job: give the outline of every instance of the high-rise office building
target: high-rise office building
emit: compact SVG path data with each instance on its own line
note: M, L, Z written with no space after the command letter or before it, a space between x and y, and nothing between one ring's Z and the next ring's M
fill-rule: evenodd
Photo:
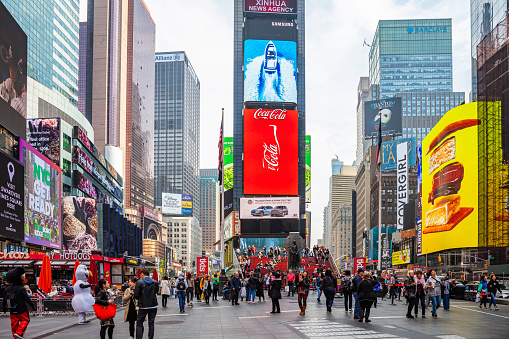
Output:
M155 174L155 201L157 206L161 205L162 193L176 193L193 195L193 216L200 218L200 170L199 166L200 152L199 146L200 140L200 82L185 51L178 52L156 53L155 62L156 71L155 94L155 122L154 133L155 166L154 170Z
M506 13L509 9L509 2L506 0L470 0L471 28L471 55L472 65L471 69L472 73L472 82L471 101L475 101L477 96L477 47L483 38L493 30L494 26L500 22L504 18Z
M344 163L337 158L334 158L332 159L331 160L332 174L339 174L341 173L341 169L344 164Z
M200 171L200 202L201 206L200 223L202 230L202 251L211 254L217 249L215 243L219 240L220 234L220 192L218 178L219 171L216 169L205 169Z
M369 56L369 78L371 95L374 100L398 96L402 96L403 116L403 135L409 137L416 137L418 144L448 110L457 106L465 100L464 93L453 92L452 37L452 19L416 19L414 20L380 20L376 30Z
M352 237L352 203L348 204L341 204L336 210L332 216L331 225L331 249L334 259L343 258L352 255L352 241L356 241Z
M357 93L356 121L357 123L357 137L356 160L356 164L360 165L363 160L370 142L369 140L365 140L364 135L364 101L369 100L370 95L369 86L369 77L361 77L358 84Z
M78 108L83 115L87 114L86 113L86 81L87 73L86 69L87 59L87 22L79 22L79 58L78 81Z

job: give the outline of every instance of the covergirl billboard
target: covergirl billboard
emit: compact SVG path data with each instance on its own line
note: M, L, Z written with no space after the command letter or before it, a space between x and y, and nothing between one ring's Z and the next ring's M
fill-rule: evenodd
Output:
M244 194L277 195L298 195L298 110L272 109L244 109Z

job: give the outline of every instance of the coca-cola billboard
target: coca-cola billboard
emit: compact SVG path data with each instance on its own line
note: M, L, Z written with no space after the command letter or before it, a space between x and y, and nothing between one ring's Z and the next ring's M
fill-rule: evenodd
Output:
M245 109L244 114L244 194L281 195L298 195L298 110L272 109Z

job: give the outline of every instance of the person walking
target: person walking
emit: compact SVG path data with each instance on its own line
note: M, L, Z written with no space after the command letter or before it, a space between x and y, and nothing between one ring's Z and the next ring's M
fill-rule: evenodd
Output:
M345 312L351 312L352 310L352 293L351 289L352 281L351 272L348 270L345 271L345 275L341 280L341 292L343 293Z
M162 307L165 308L167 307L167 301L171 293L171 284L167 276L164 276L162 282L161 280L161 285L159 291L159 292L162 296Z
M487 284L487 289L490 296L489 310L490 309L491 311L491 305L493 304L495 308L495 312L499 310L496 303L495 298L497 291L501 292L500 284L499 283L496 279L496 278L495 274L490 274L490 279ZM445 302L444 304L444 309L445 307Z
M247 302L250 303L255 303L255 298L258 285L259 282L258 277L256 277L253 272L250 276L249 280L246 287L248 290L248 295Z
M448 275L446 275L444 281L442 282L442 286L443 302L444 310L449 310L450 308L450 293L452 288L452 284L450 280Z
M201 294L200 283L200 279L198 276L195 278L194 285L194 289L195 295L197 302L201 302L200 298Z
M322 290L320 288L324 274L322 273L317 273L316 280L317 296L317 301L320 302L321 294L322 294Z
M261 302L263 298L263 303L264 301L265 303L264 292L264 284L265 280L262 274L260 273L258 273L258 282L256 290L256 296L259 297L259 302Z
M235 272L233 277L231 278L230 283L231 291L230 289L230 294L232 302L232 305L239 305L238 299L238 295L240 291L241 287L241 283L238 272Z
M484 304L484 309L487 310L487 299L488 285L486 280L486 276L482 276L478 287L478 291L481 297L481 299L479 307L480 308L482 309L482 305Z
M138 301L134 297L134 292L137 280L137 277L131 277L128 282L128 288L124 292L123 301L126 305L124 315L124 322L129 322L129 331L130 335L129 339L134 339L135 335L135 326L137 318L137 313Z
M269 288L269 297L271 298L272 302L272 310L270 313L274 314L276 313L280 313L280 308L279 299L281 299L281 293L282 283L279 272L275 272L274 279L270 281Z
M219 290L219 279L217 275L212 275L212 282L213 286L212 297L212 301L216 301L217 303L218 299L217 298Z
M430 296L432 303L432 317L437 318L437 309L438 309L441 302L441 293L442 291L440 278L437 277L436 272L433 268L430 272L430 276L426 282L428 291L427 290L427 294Z
M332 312L332 307L336 291L337 282L336 278L333 277L332 272L329 268L325 272L325 276L321 281L320 289L324 294L326 298L326 302L327 310L328 312Z
M188 272L186 281L187 285L186 293L187 299L187 306L189 307L193 307L193 303L194 285L194 280L192 277L192 273L189 273Z
M103 306L108 306L114 303L114 298L112 298L108 292L108 289L110 289L110 286L107 280L101 277L98 282L98 283L95 287L95 304ZM101 320L100 323L101 328L100 331L100 339L106 339L106 330L108 333L108 338L112 339L113 335L113 331L115 326L114 319L110 319L106 320Z
M357 275L353 278L352 285L352 293L354 300L355 303L354 308L354 319L360 319L360 310L361 310L359 301L358 297L357 288L359 284L363 279L364 268L358 268L357 273Z
M155 323L155 318L157 314L157 308L158 304L157 299L158 286L157 282L150 277L148 268L142 269L140 278L136 283L134 294L134 296L138 301L138 312L136 328L136 339L142 339L143 337L144 328L143 323L146 317L148 316L148 327L149 325L148 338L150 339L154 339Z
M187 281L184 277L184 273L182 271L179 276L175 282L175 287L177 296L179 300L179 305L180 313L185 313L185 297L188 288Z
M288 289L288 297L290 297L290 293L291 293L293 298L294 294L294 289L295 275L291 269L287 271L289 272L288 273L286 277Z
M414 316L412 316L412 310L415 304L416 300L416 284L413 270L409 270L407 276L404 281L404 287L405 291L404 296L407 300L407 304L408 304L406 317L414 320Z
M426 299L425 297L426 295L425 280L423 276L423 272L419 270L419 271L416 272L415 282L416 286L416 299L414 307L414 312L416 319L418 315L418 310L419 302L420 300L422 312L422 318L425 318Z
M16 268L9 270L6 276L6 280L7 284L3 291L3 309L4 313L9 311L11 323L11 331L14 339L15 338L23 339L29 323L30 321L28 306L29 306L34 310L37 308L29 297L26 290L22 285L26 278L24 268L20 267L16 267Z
M371 320L369 320L370 310L373 303L376 299L376 294L374 291L372 282L370 280L370 276L369 272L363 272L363 280L358 284L357 291L359 301L361 309L359 318L358 322L363 322L364 319L366 323L371 322Z
M208 305L210 301L210 297L212 294L213 290L213 286L212 279L211 277L207 275L205 280L203 289L204 293L204 298L205 304L207 304Z
M300 315L305 315L305 312L307 304L307 299L309 291L310 281L308 275L309 274L305 271L299 275L299 281L297 282L297 286L298 302L300 309L301 310Z

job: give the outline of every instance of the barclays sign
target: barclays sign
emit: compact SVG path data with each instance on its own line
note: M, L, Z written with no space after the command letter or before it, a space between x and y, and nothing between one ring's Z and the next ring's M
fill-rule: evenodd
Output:
M446 33L447 31L447 26L425 26L421 27L408 27L406 31L410 34L414 33Z

